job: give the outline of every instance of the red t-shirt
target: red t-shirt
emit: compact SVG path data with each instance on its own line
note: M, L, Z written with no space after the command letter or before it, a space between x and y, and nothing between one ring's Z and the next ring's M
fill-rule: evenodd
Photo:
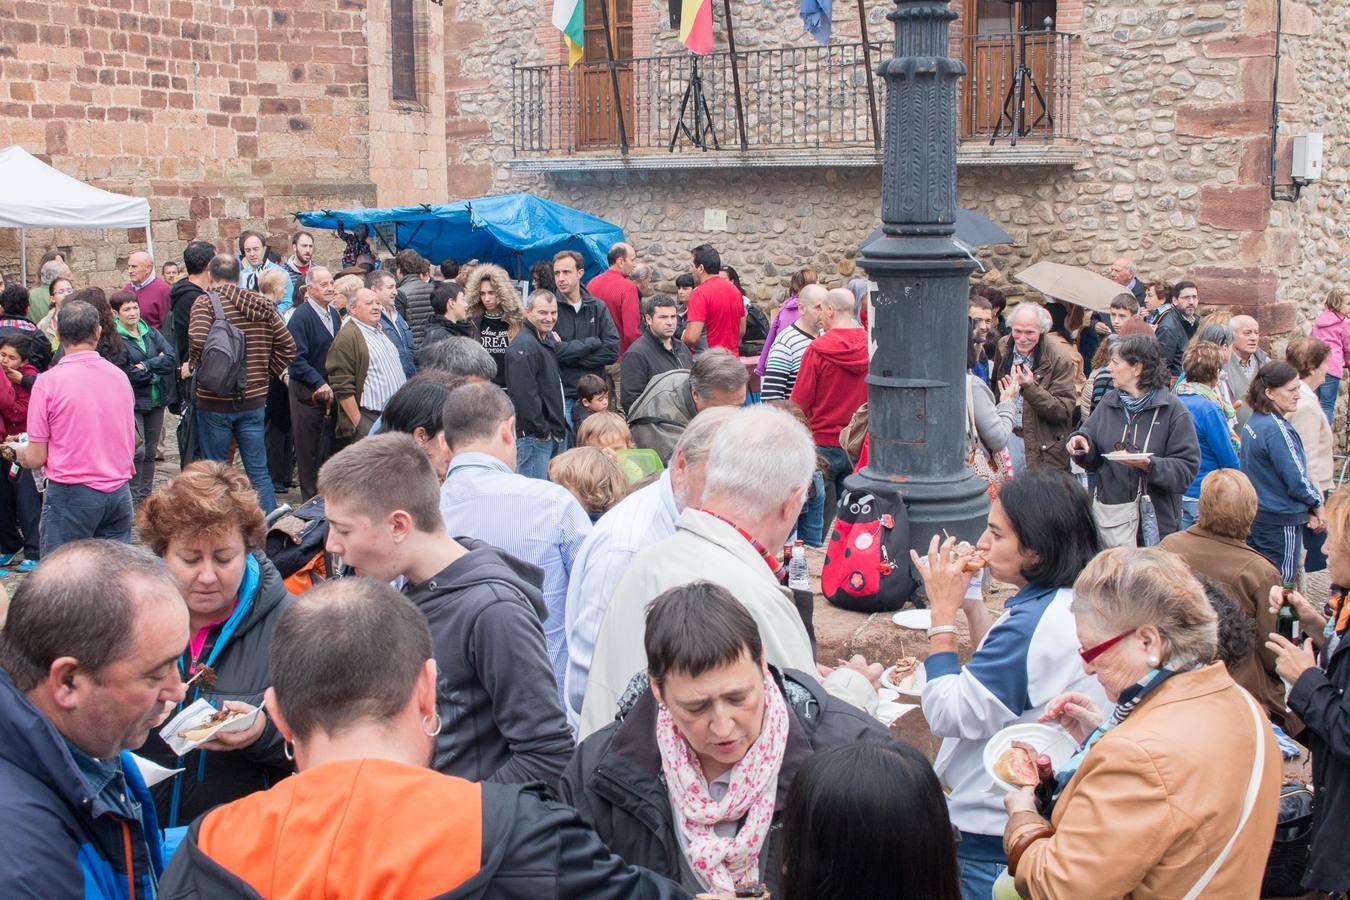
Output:
M718 275L706 280L691 292L688 303L688 322L703 322L709 347L722 347L739 356L740 333L739 322L745 315L744 301L740 293L730 281Z

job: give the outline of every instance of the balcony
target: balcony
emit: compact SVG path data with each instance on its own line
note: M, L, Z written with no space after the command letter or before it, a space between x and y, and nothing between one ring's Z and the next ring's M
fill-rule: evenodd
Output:
M613 72L603 63L512 66L513 170L544 171L833 166L876 167L881 162L881 118L885 113L885 80L868 76L868 55L861 43L740 51L735 56L741 99L738 116L732 54L650 56L616 61ZM953 40L953 53L960 52L969 73L958 86L959 165L1066 165L1082 157L1076 141L1076 34L1041 31L1018 34L971 35ZM1016 76L1015 61L1023 58L1035 84L1026 81L1022 131L1013 147L1009 119L1000 120ZM869 44L872 71L893 51L880 43ZM700 76L703 104L691 84L696 65ZM615 108L616 85L623 112L622 128ZM1006 109L1016 119L1015 92Z

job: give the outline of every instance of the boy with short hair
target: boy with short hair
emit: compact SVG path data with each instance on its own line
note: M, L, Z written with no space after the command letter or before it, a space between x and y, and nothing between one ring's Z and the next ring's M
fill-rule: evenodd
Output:
M1138 317L1140 308L1139 302L1131 293L1123 292L1114 297L1110 303L1109 310L1111 321L1112 331L1118 334L1125 322L1129 321Z
M573 408L573 434L577 432L587 417L596 412L608 411L610 407L609 388L607 380L597 374L589 373L580 377L577 382L577 402Z
M334 455L319 472L318 491L324 497L329 529L326 548L364 575L387 581L405 578L404 592L426 616L432 632L438 671L438 724L425 723L438 731L433 768L474 781L517 783L539 780L553 787L572 753L574 743L561 707L541 625L548 612L543 600L540 570L475 539L456 540L446 532L439 507L439 480L426 455L409 435L389 433L368 437Z

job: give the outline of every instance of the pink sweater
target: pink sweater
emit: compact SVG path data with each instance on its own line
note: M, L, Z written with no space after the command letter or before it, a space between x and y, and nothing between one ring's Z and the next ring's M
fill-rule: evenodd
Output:
M1344 315L1325 308L1316 319L1309 335L1323 341L1330 349L1327 372L1329 377L1340 378L1343 373L1347 351L1350 350L1350 322Z

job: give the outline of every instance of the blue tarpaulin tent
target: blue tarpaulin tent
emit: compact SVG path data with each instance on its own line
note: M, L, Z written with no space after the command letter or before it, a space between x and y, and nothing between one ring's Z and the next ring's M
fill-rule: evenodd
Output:
M365 223L371 232L371 242L377 253L412 248L435 264L449 257L461 262L474 259L496 263L517 279L527 277L530 267L539 260L549 260L558 250L576 250L583 255L588 276L607 269L606 253L613 244L623 240L623 229L595 216L530 194L518 193L456 202L443 205L422 205L376 209L322 210L296 213L297 221L309 228L335 230L340 224L348 230Z

